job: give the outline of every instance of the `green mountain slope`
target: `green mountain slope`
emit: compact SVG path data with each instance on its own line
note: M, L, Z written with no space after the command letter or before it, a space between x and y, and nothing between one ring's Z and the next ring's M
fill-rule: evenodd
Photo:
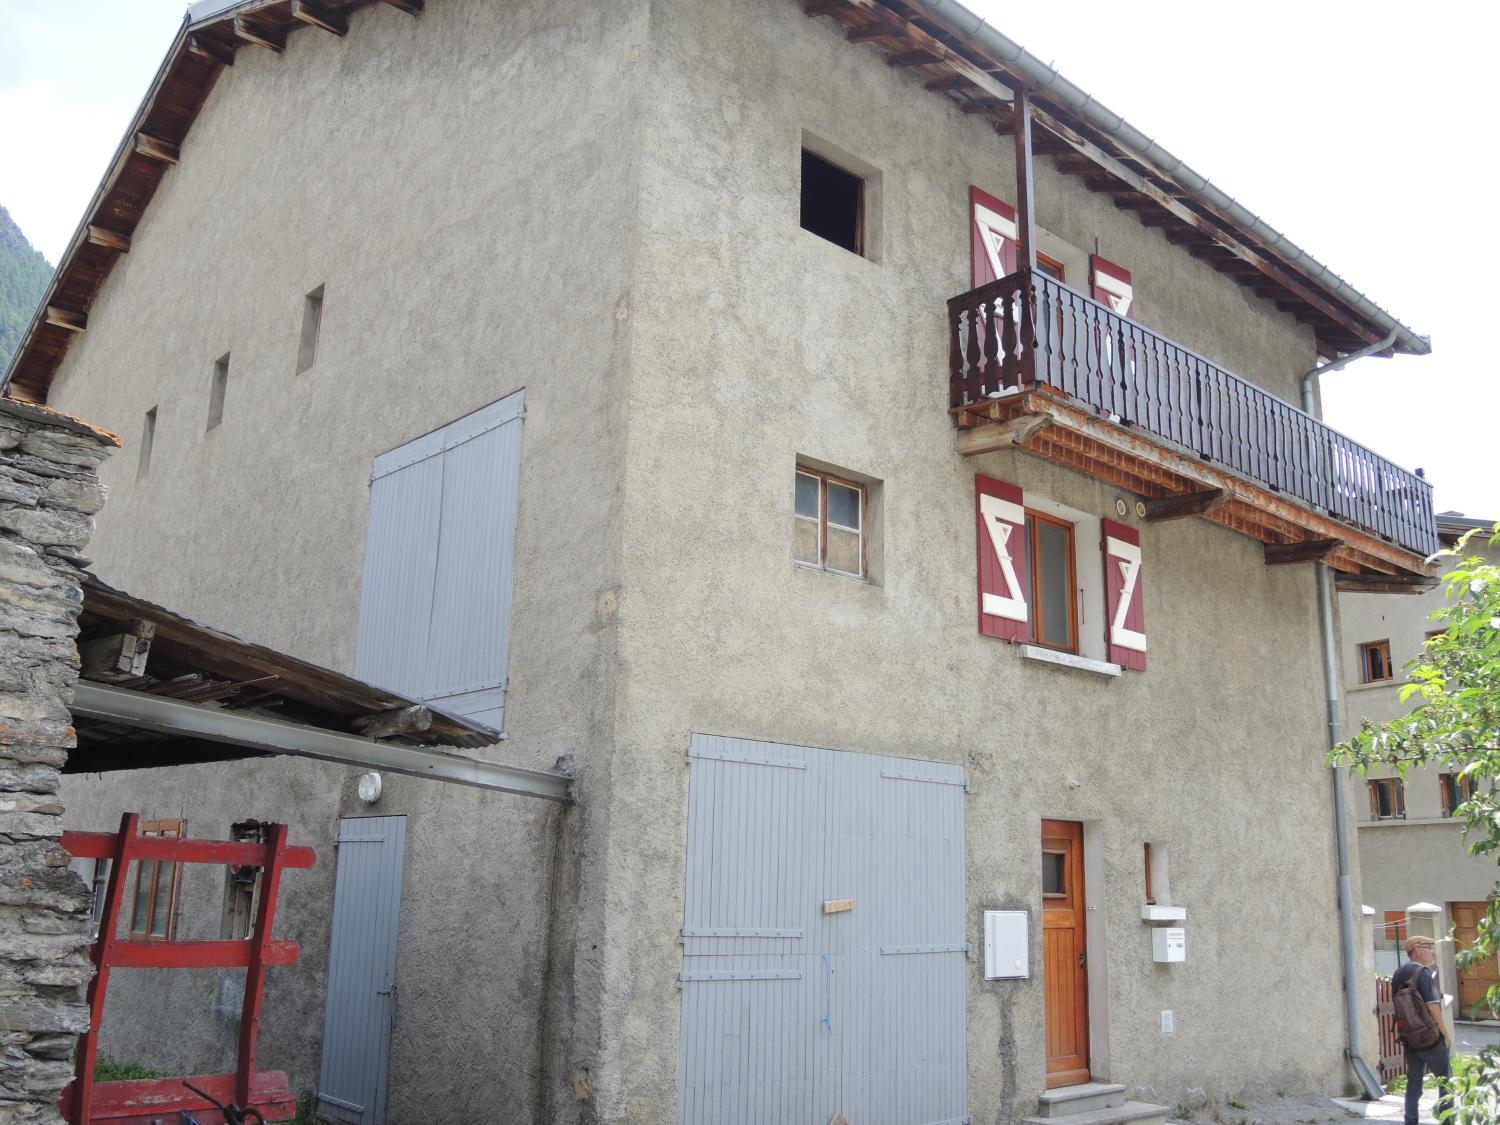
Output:
M0 205L0 373L3 373L20 341L52 274L52 268L40 252L32 248L5 208Z

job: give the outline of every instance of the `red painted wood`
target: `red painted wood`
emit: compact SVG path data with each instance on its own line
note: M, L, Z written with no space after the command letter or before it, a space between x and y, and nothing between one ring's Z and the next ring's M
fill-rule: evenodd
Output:
M271 852L269 844L166 837L140 837L132 847L132 857L148 861L220 863L227 865L264 867L268 862ZM113 858L119 840L116 833L79 832L70 830L63 833L62 846L73 856L83 858ZM309 868L315 865L316 850L303 846L287 847L282 867Z
M250 959L247 970L241 1016L236 1083L236 1101L242 1104L249 1098L255 1069L262 1002L267 968L272 962L268 959L281 875L287 850L287 827L284 823L273 826L268 842L269 862L263 871Z
M70 1125L87 1125L94 1082L93 1076L113 950L118 943L119 920L126 878L134 844L140 840L138 833L139 814L127 813L122 816L119 833L112 839L113 851L106 855L112 860L100 920L99 933L91 950L95 972L87 991L87 1001L90 1011L89 1029L80 1038L75 1056L75 1079L70 1089L77 1091L78 1103L68 1117Z
M115 945L111 959L112 967L141 969L156 968L248 968L254 957L254 942L250 940L227 940L175 941L121 941ZM281 940L268 943L264 959L267 965L287 965L295 963L300 953L300 945L294 940Z
M1006 546L1015 580L1014 586L1007 577L996 550L983 509L983 497L992 496L1021 508L1024 503L1022 490L1017 486L987 476L975 475L979 633L1009 641L1025 641L1029 635L1029 621L1024 618L1018 620L984 612L985 594L1017 599L1026 604L1028 585L1025 546L1024 513L1018 522L1005 521L1009 527L1009 537Z
M190 1082L221 1102L228 1103L233 1098L235 1074L220 1074L149 1080L101 1083L94 1087L90 1119L94 1125L119 1125L177 1120L179 1111L187 1109L201 1125L222 1125L223 1115L207 1101L186 1088L182 1083ZM256 1074L252 1088L250 1106L259 1110L269 1121L284 1120L296 1115L296 1101L285 1072L267 1071ZM68 1087L59 1100L58 1108L69 1120L74 1108L73 1087Z
M1100 286L1098 279L1101 273L1113 278L1127 286L1133 287L1131 273L1123 267L1096 254L1090 256L1090 281L1092 298L1112 309L1116 308L1111 299L1117 295ZM1120 315L1131 316L1131 308L1128 302L1124 309L1116 310Z
M1108 539L1113 538L1140 548L1140 536L1137 530L1108 519L1103 519L1101 549L1103 557L1106 606L1106 635L1108 643L1107 659L1126 668L1143 672L1147 665L1145 652L1115 643L1115 624L1126 581L1125 571L1120 558L1110 553ZM1143 581L1144 562L1143 560L1123 622L1125 628L1144 635L1146 631L1144 612Z
M977 208L982 206L1013 222L1016 218L1016 211L1012 206L975 186L970 186L970 193L971 287L975 288L1000 279L994 273L980 228ZM1001 245L1001 260L1004 273L999 276L1006 276L1014 272L1016 267L1016 248L1015 239L1006 237Z

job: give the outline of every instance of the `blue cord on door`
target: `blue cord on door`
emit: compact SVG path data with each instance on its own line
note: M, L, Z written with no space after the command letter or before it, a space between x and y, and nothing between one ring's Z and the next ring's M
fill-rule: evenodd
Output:
M831 1014L831 979L832 971L830 957L827 952L822 952L821 957L824 969L825 989L825 1014L819 1022L825 1026L831 1036L832 1033Z

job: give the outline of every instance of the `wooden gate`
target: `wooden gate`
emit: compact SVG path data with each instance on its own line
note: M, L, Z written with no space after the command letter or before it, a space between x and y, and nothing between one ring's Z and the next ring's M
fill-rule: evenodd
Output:
M1406 1073L1406 1066L1403 1045L1397 1033L1390 978L1376 976L1376 1010L1378 1026L1379 1056L1379 1077L1382 1082Z

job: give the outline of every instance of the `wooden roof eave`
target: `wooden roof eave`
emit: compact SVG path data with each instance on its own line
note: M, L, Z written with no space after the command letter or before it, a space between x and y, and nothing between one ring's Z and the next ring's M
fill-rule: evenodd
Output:
M1076 175L1092 171L1120 185L1119 193L1143 200L1131 208L1146 225L1167 227L1198 256L1243 285L1251 277L1274 289L1274 295L1295 306L1295 316L1314 327L1321 354L1330 358L1383 339L1389 327L1371 320L1274 248L1250 236L1231 219L1161 168L1048 101L1046 89L1033 91L1033 121L1039 128L1035 151L1083 159L1059 163L1063 171ZM909 66L920 75L926 88L949 98L965 113L989 116L1001 134L1012 134L1009 105L1014 86L1024 81L1001 59L987 55L937 10L905 0L805 0L804 9L809 16L830 16L846 27L849 40L872 43L885 52L891 65ZM1061 143L1059 148L1048 144L1049 136ZM1391 350L1414 350L1400 344Z

